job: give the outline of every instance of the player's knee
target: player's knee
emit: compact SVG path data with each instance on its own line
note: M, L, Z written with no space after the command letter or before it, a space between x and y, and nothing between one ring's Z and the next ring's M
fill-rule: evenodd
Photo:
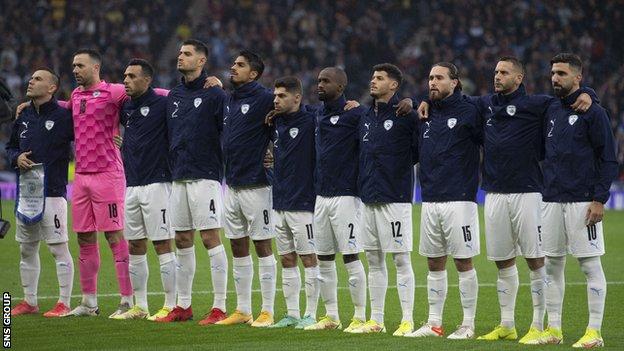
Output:
M587 278L597 274L602 271L601 261L599 256L594 257L586 257L578 259L580 264L581 270Z
M335 255L318 255L318 260L323 261L334 261L335 259Z
M297 256L295 252L291 252L291 253L280 255L280 260L283 268L289 268L296 267L297 263Z
M359 260L359 256L356 252L356 254L347 254L343 255L343 262L346 264L357 261ZM320 260L320 257L319 258Z
M271 243L271 239L267 239L265 240L261 240L253 241L256 252L259 258L260 257L265 257L269 256L273 254L272 249Z
M163 255L161 254L169 253L172 251L171 244L171 240L159 240L157 241L153 241L153 245L155 250L158 255Z
M394 253L393 255L393 259L395 264L397 268L407 267L412 265L411 264L410 253L406 252L402 252L404 253Z
M316 254L308 254L304 255L300 255L303 265L306 268L314 267L318 265L317 260Z
M465 272L469 271L473 269L472 259L470 258L467 258L463 259L454 259L456 267L459 272Z
M221 245L221 243L218 229L210 229L208 230L204 230L200 231L201 238L205 248L207 249L211 249L220 245Z
M84 233L78 233L77 237L78 243L80 246L97 243L97 233L95 232L88 232Z
M193 236L192 234L188 234L184 233L186 234L176 234L175 239L175 243L177 248L181 249L185 248L189 248L193 246Z
M544 265L544 257L539 257L541 258L528 258L526 259L529 269L533 271L537 270L543 267Z
M20 246L20 255L22 259L26 259L38 254L39 244L38 240L37 242L29 242L21 243Z
M130 240L129 243L129 253L133 255L145 255L147 250L146 245L146 239L141 239L139 240Z
M429 258L427 259L428 267L429 271L441 271L445 269L446 261L446 256L442 256L442 257Z
M496 261L496 265L498 269L502 269L509 268L515 265L515 258L511 258L511 259L500 261Z
M59 260L58 259L67 255L70 255L69 249L67 244L66 242L64 243L48 244L48 249L52 255L55 260Z

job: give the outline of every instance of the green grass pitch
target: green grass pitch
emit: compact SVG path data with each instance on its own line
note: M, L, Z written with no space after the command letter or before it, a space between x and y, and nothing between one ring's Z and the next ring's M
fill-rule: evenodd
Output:
M563 323L564 345L539 347L522 346L514 342L455 341L444 339L414 339L393 337L391 334L399 324L401 316L395 283L393 264L389 261L389 287L386 304L386 326L389 333L382 335L352 335L337 331L260 330L245 326L217 326L201 327L196 322L210 309L212 301L208 254L196 235L197 267L194 284L193 306L195 321L181 323L161 324L145 321L114 321L106 318L115 308L119 301L111 253L102 235L100 239L101 267L99 278L99 304L102 314L96 318L45 319L41 315L12 318L12 348L27 350L60 349L65 350L120 349L147 350L161 349L176 350L196 349L265 350L360 350L370 349L405 350L424 349L451 350L483 350L568 349L584 332L588 319L585 280L575 259L568 257ZM624 224L624 212L606 212L605 227L607 254L602 258L608 283L607 303L602 332L607 348L624 350L624 335L618 331L624 326L624 310L621 303L624 298L624 275L621 270L624 265L624 239L621 235ZM496 273L494 264L486 260L482 225L482 253L475 262L480 284L476 323L477 335L483 334L496 325L500 318L495 287ZM12 229L5 239L0 241L0 286L13 295L13 306L23 297L19 275L19 250L14 238L13 202L4 201L3 212L12 223ZM45 245L41 245L41 273L39 285L39 304L42 312L51 308L56 301L58 290L53 260ZM417 248L412 255L416 284L414 317L416 324L427 319L428 307L426 292L426 260L418 255ZM520 335L527 331L532 318L532 306L528 284L528 271L524 262L519 261L521 286L516 307L516 324ZM457 286L457 273L452 265L447 267L449 274L449 290L444 313L445 329L450 333L461 322L462 314ZM157 258L151 247L148 251L150 269L149 300L151 313L155 311L163 304ZM344 266L338 258L340 314L344 327L348 324L353 311L346 283ZM278 290L276 296L276 317L280 317L285 311L284 299L281 290L281 278L278 278ZM253 299L254 314L259 312L261 302L256 268ZM230 274L227 307L229 312L234 311L236 300L233 282ZM80 288L76 263L72 307L80 302ZM420 206L414 205L414 242L418 244ZM78 256L78 249L74 234L70 233L70 247L75 263ZM319 316L324 312L323 304L319 301ZM484 219L481 208L481 224ZM302 292L302 305L305 300Z

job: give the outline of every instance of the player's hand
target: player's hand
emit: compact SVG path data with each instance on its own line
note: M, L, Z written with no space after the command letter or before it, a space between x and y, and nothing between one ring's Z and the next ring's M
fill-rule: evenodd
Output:
M272 126L274 117L276 116L276 112L275 110L271 110L265 117L265 124L269 125L267 126Z
M264 167L268 169L273 167L274 161L273 155L271 150L269 149L267 149L264 158L263 163Z
M586 224L589 226L594 225L599 222L602 221L604 214L604 205L601 203L596 201L592 201L587 211L586 216Z
M217 86L221 88L223 88L223 83L217 77L213 76L208 76L205 81L204 88L206 89Z
M360 106L360 104L358 101L352 100L348 100L345 105L344 108L345 112L346 111L356 108Z
M16 109L16 113L15 118L17 119L21 113L26 107L30 106L30 101L28 101L23 103L22 103L18 105Z
M120 149L123 143L123 137L120 135L116 135L113 137L113 141L116 146Z
M419 117L421 120L426 119L430 116L428 115L429 109L429 105L427 102L423 101L424 102L421 102L417 110Z
M25 170L29 170L31 169L34 162L28 158L32 153L32 151L28 151L23 153L22 153L18 156L17 160L17 164L20 169Z
M587 112L593 102L590 96L586 93L583 93L578 96L576 100L571 106L571 108L575 110L576 112L583 113Z
M402 100L398 103L399 104L392 106L396 108L396 112L397 116L404 116L410 113L413 109L413 102L411 98L406 98Z

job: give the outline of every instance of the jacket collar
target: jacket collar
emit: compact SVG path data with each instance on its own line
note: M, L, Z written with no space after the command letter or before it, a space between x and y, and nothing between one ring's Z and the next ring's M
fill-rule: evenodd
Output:
M53 111L57 108L58 108L58 103L57 101L53 96L50 100L44 103L39 106L39 110L38 114L37 111L35 107L33 102L31 102L31 106L34 112L39 115L44 115L49 113Z
M264 88L261 84L256 81L252 81L244 84L233 89L232 95L234 99L241 99L249 97L254 95L258 90Z
M192 81L188 82L186 82L184 77L183 76L181 80L185 87L191 90L198 90L203 88L207 76L206 72L202 70L200 76Z
M136 107L143 105L146 101L155 95L156 95L155 91L150 87L149 86L145 93L138 97L130 100L133 106Z
M370 107L374 110L376 104L377 108L377 114L387 113L388 111L392 111L394 110L394 106L398 104L399 100L399 96L395 93L387 103L379 102L373 102L373 105Z
M338 99L331 101L327 101L323 102L323 115L337 114L343 111L346 104L346 99L344 95L341 95Z
M458 100L459 102L461 98L461 90L458 90L441 100L435 101L434 100L432 104L435 109L443 110L453 106L457 104Z
M580 88L578 89L569 95L565 97L561 98L561 101L564 106L568 106L572 105L581 94L582 92L582 90Z
M498 100L501 104L506 104L510 102L514 99L519 96L525 96L526 94L526 89L523 83L521 83L519 87L515 91L511 93L506 95L501 93L497 93L496 95Z

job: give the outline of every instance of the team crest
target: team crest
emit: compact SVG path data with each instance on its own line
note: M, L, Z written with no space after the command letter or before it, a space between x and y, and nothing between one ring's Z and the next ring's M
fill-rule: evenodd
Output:
M194 104L195 108L199 107L200 106L202 102L202 98L198 97L196 99L195 97Z
M141 115L145 116L144 117L148 115L150 110L151 109L147 106L143 106L145 107L141 107L140 111Z
M298 134L299 130L298 128L291 128L289 131L289 135L294 139Z
M335 125L338 121L339 120L339 116L337 115L330 117L330 120L331 124Z
M97 91L94 91L92 95L94 96L92 97L96 97L96 98L100 96L100 94L101 94L99 90L95 90Z
M241 111L244 115L245 114L249 111L249 106L250 108L249 104L243 104L241 107Z
M454 128L455 124L456 126L457 120L456 118L449 118L447 121L447 125L450 129Z
M45 123L45 127L48 131L52 129L54 125L54 121L51 120L47 120Z
M516 106L514 105L508 105L506 109L507 114L510 116L514 116L516 112Z
M578 115L570 115L568 119L569 124L572 125L578 120Z
M393 121L391 120L386 120L385 122L384 120L384 125L383 125L384 127L387 131L391 129L393 125Z

